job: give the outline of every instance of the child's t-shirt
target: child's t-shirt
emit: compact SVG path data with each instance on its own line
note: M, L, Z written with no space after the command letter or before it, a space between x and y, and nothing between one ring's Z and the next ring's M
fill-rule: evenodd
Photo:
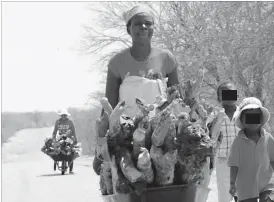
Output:
M274 161L274 140L272 136L263 129L261 131L261 136L257 143L257 144L252 140L248 139L244 133L242 129L238 134L233 143L229 154L228 161L228 167L234 166L238 167L238 174L236 179L236 183L237 193L240 201L245 199L259 197L259 193L274 188L274 185L271 179L272 178L273 170L271 166L270 161Z

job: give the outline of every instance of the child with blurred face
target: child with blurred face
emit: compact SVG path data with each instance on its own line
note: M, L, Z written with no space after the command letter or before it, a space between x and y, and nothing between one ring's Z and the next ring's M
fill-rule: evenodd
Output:
M254 97L248 97L243 100L235 114L235 124L241 129L234 141L231 148L228 160L228 165L230 168L230 194L233 195L237 194L240 202L257 202L258 198L260 202L269 202L274 201L274 185L271 179L272 178L274 161L274 138L262 128L267 122L269 120L270 114L268 110L262 106L261 101Z
M218 100L223 107L225 111L225 112L230 119L232 119L233 115L236 110L236 105L238 96L237 94L237 90L234 84L233 84L229 82L225 82L220 85L219 86L217 90L217 96Z
M217 186L218 192L218 202L229 202L233 200L232 196L229 193L229 187L230 175L229 177L230 171L227 165L227 161L230 148L239 130L235 124L234 119L233 121L233 116L237 108L236 104L238 96L237 94L237 90L234 84L230 82L224 82L218 86L217 91L217 98L222 108L218 114L222 119L221 124L217 127L220 127L215 137L211 138L218 140L219 147L216 154L216 160L211 158L211 170L213 170L213 167L216 167Z

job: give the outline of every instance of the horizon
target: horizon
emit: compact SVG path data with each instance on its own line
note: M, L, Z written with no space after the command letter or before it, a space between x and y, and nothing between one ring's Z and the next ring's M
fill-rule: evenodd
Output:
M31 111L4 111L0 112L3 114L8 113L12 114L11 113L17 114L30 113L40 112L43 113L57 113L58 110L33 110ZM83 106L81 107L68 107L68 109L84 110L89 110L90 108L91 107Z

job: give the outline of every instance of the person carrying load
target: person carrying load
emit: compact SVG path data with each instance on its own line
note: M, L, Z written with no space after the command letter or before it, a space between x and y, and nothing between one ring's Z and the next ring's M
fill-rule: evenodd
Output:
M57 133L59 130L59 136L66 135L72 140L74 145L78 144L77 143L77 139L75 131L75 128L73 122L67 117L70 116L70 115L66 109L61 111L57 113L60 115L60 118L56 121L54 129L52 136L55 141L56 139Z

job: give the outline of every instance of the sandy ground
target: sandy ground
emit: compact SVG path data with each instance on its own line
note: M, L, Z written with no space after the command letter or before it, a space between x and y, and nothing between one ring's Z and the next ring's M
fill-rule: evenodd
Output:
M67 174L63 176L61 175L60 171L53 171L53 161L47 156L40 151L46 137L51 135L53 128L29 129L20 131L2 146L2 201L5 202L59 202L73 202L77 201L86 202L103 202L99 189L99 177L94 174L92 167L92 157L80 157L75 162L74 168L75 174L71 175ZM216 182L215 173L214 173L211 180L210 187L212 190L209 195L207 202L217 202Z

